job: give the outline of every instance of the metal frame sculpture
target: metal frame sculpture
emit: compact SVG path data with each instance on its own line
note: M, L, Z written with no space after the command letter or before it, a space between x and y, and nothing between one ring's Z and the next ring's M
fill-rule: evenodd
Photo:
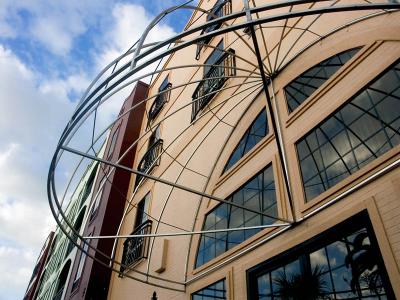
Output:
M187 284L198 278L202 277L286 230L299 219L295 221L286 158L276 112L276 106L270 95L269 90L273 89L273 80L289 63L308 48L344 27L378 15L390 13L400 8L400 3L372 3L366 0L360 0L358 4L344 5L340 1L314 0L300 0L282 1L257 7L254 1L243 0L244 9L221 17L215 17L200 26L189 26L182 32L160 42L145 44L146 37L154 27L167 15L181 9L187 9L200 12L198 18L213 13L188 4L192 1L166 10L159 14L147 28L140 39L126 52L106 66L90 85L82 97L61 136L51 162L47 183L49 205L59 227L80 250L99 263L119 272L115 266L122 265L115 257L115 246L118 239L140 237L190 236L210 233L271 227L283 227L272 235L268 236L256 245L246 248L233 256L188 280L186 276L191 242L189 244L186 262L185 278L179 282L150 274L148 266L147 273L132 269L132 274L124 273L125 277L163 288L184 292ZM149 125L143 133L115 163L92 154L95 144L101 141L113 124L127 114L159 96L172 90L204 82L209 79L194 80L174 86L148 97L119 116L95 137L97 111L105 102L125 88L129 87L141 79L152 77L160 73L182 68L203 68L205 64L198 63L160 69L159 64L167 57L187 47L202 43L202 47L215 47L201 42L228 32L233 32L237 40L240 39L256 59L257 65L233 52L222 51L247 64L248 69L235 67L235 74L223 78L240 78L244 81L237 85L220 86L217 92L245 87L234 95L244 100L264 92L277 145L280 164L283 170L287 201L292 215L291 219L270 216L266 214L206 193L177 183L184 169L194 172L209 181L210 176L187 167L192 156L184 163L177 161L182 167L182 171L174 182L152 175L121 165L121 161L133 147L159 124L181 110L192 106L192 102L178 108L159 119L157 123ZM201 196L201 202L210 199L272 218L279 222L269 225L202 231L188 230L163 221L161 217L148 216L156 225L155 233L142 235L120 235L122 220L117 235L113 236L83 237L77 232L64 213L62 204L67 193L60 200L56 188L55 173L60 160L66 152L82 156L67 186L67 190L84 159L100 162L110 167L107 177L117 168L156 182L170 186L171 190L164 204L163 212L173 189L178 189ZM366 11L365 15L328 32L318 33L313 27L314 22L326 14L351 12ZM213 107L208 102L196 120L210 114L218 120L210 132L219 124L227 124L234 131L236 124L230 124L223 119L241 102L231 104L227 98ZM103 253L97 253L109 261L108 265L83 249L84 244L99 252L89 243L90 239L102 238L114 239L114 250L111 258ZM90 122L89 118L94 116L91 144L85 152L70 146L71 139L82 126ZM263 30L282 28L281 37L274 49L268 49ZM281 50L289 29L300 33L285 53ZM292 19L310 17L310 25L304 28L297 26L289 26L288 21ZM296 46L306 33L315 37L305 48L294 52ZM170 156L168 152L171 146L193 124L189 124L170 144L164 145L160 155L165 154ZM140 182L127 202L123 217L133 208L132 199L140 186ZM177 231L169 233L157 233L159 224L166 224ZM222 106L228 106L229 110L224 116L218 117L213 111ZM146 73L144 69L157 63L155 70ZM301 4L310 4L307 9L298 9ZM258 40L257 31L261 32L263 44ZM266 55L262 56L260 49L263 45ZM152 254L153 240L150 246L149 260ZM195 153L208 135L196 147ZM397 167L399 161L388 168ZM215 29L207 32L211 25ZM79 241L72 239L77 236Z

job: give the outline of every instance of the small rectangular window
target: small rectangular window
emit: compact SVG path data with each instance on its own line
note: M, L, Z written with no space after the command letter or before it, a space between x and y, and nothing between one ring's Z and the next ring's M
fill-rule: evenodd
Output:
M120 125L119 124L117 128L113 133L110 142L108 152L107 159L110 160L112 156L116 146L116 144L120 129Z
M137 205L137 211L135 220L135 224L134 228L136 228L138 227L146 221L148 220L148 209L150 198L150 193L148 193Z
M125 240L124 244L123 253L120 270L121 274L129 267L132 267L138 263L143 259L147 258L148 249L150 240L149 237L144 237L141 236L137 237L130 237ZM140 201L137 206L137 211L134 228L131 235L140 235L151 234L152 222L148 217L148 208L150 197L149 193Z
M172 86L168 79L168 75L159 87L158 92L159 93L155 98L149 110L149 114L148 121L149 123L156 118L156 117L161 110L165 103L169 101L170 92L169 90Z
M156 166L160 164L161 155L163 150L163 140L161 139L160 126L158 125L154 130L149 138L148 148L138 165L138 171L148 173ZM139 184L144 177L138 174L136 176L135 187L139 185Z
M107 182L107 178L106 174L104 174L97 188L97 190L95 193L95 197L93 201L92 207L91 209L90 220L92 220L96 214L101 201L102 194L106 183Z
M231 11L231 1L229 0L217 0L216 4L213 7L210 11L206 18L206 22L213 21L211 20L217 19L225 15L228 15ZM212 37L208 37L198 43L196 54L197 61L200 57L200 53L203 47L210 42L211 38ZM215 23L215 24L209 26L202 30L201 35L211 32L219 28L223 24L219 23Z
M236 75L235 64L236 66L235 53L233 49L224 50L224 44L222 39L214 50L206 60L204 64L202 81L198 84L192 96L192 121L196 119L197 115L211 100L222 87L229 77Z
M149 138L148 145L148 150L153 145L159 140L161 139L161 132L159 124L153 131L150 136Z

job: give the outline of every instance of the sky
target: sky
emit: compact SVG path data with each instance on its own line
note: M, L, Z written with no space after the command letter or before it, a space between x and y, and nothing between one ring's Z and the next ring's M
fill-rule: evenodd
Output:
M84 91L98 72L112 60L124 52L132 45L155 16L164 9L173 5L185 3L183 0L134 0L128 1L92 0L0 0L0 187L0 300L22 299L42 245L50 230L54 230L54 222L47 202L46 187L48 167L59 137ZM189 11L186 11L167 18L154 29L151 39L160 40L181 31L187 20Z

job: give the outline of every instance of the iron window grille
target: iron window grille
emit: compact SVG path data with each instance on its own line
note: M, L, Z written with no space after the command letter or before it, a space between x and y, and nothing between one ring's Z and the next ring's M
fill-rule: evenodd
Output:
M194 121L199 113L211 100L222 87L229 77L236 75L236 69L235 52L232 48L224 52L222 40L205 63L204 70L204 75L202 80L196 88L192 96L192 113L191 120Z
M160 164L160 156L162 152L163 146L163 141L162 139L158 139L151 145L141 160L138 166L138 171L144 173L148 174L154 167ZM135 182L135 188L139 185L143 178L144 177L138 174L137 174Z
M150 238L148 237L131 237L126 239L124 243L122 259L121 264L120 271L121 275L127 268L132 267L136 264L143 259L147 258ZM152 221L150 220L146 220L133 231L130 235L143 235L151 233Z
M161 110L166 102L168 102L170 95L170 90L172 86L172 84L168 82L168 76L163 82L159 88L158 91L159 94L156 97L150 108L148 115L149 124L152 120L154 120Z
M219 18L225 15L227 15L231 13L231 0L218 0L214 6L210 11L210 14L207 15L206 22L208 22ZM207 38L199 42L197 46L196 54L196 58L198 61L200 57L200 53L203 47L211 41L212 37L207 37ZM216 23L207 27L202 30L201 35L211 32L221 27L221 23Z

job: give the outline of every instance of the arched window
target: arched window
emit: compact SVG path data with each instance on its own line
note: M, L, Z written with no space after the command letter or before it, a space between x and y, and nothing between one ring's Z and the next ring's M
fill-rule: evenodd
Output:
M69 259L66 264L64 266L58 278L58 281L56 290L55 295L53 298L53 300L61 300L64 293L65 287L66 287L67 279L68 276L71 263L71 262Z
M266 111L264 108L247 130L234 150L225 166L224 171L225 172L230 168L238 161L256 145L262 139L267 135L269 130L267 120L267 116Z
M81 211L75 222L74 226L74 230L78 232L78 234L80 230L82 225L85 214L86 209L86 205ZM75 244L78 240L78 236L75 233L71 232L72 234L72 240L69 241L69 242L65 256L66 257L68 256L70 252L74 249L75 245Z
M269 165L230 196L227 200L244 206L263 213L271 217L247 211L241 208L236 207L223 203L217 206L206 215L202 230L206 231L209 230L246 227L271 224L275 221L274 217L278 216L274 178L272 165ZM252 229L250 230L240 230L227 232L223 232L202 234L196 260L196 268L206 263L221 254L241 243L261 230L262 229Z
M329 117L315 127L296 143L306 201L311 200L357 171L373 160L400 144L400 63L397 62L353 97Z
M277 256L254 267L247 271L249 299L259 300L272 299L380 299L395 299L375 236L366 211L348 220Z
M358 52L360 48L354 48L335 55L323 61L306 71L291 82L284 88L289 112L292 112L299 106L316 90L324 83Z

